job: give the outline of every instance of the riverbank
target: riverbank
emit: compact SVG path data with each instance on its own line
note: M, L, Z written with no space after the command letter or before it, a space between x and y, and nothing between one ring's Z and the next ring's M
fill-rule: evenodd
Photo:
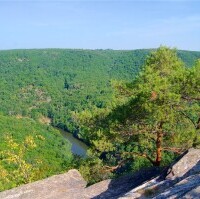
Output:
M58 128L55 128L60 131L60 132L63 136L66 139L72 144L71 151L73 154L78 155L84 157L85 157L87 153L88 147L84 142L73 136L73 134Z

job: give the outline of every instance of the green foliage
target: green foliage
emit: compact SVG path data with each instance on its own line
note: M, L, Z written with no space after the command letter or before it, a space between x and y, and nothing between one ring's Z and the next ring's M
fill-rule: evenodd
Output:
M0 51L0 85L1 89L0 94L0 111L10 115L16 115L18 114L38 119L43 116L51 118L53 125L64 128L72 132L76 132L77 128L72 117L71 111L81 111L87 109L91 109L95 106L99 108L109 107L112 96L111 80L132 80L139 72L150 50L119 51L109 50L78 50L44 49L42 50L18 50ZM200 56L200 52L179 51L180 56L184 58L188 65L191 66L196 58Z
M35 120L24 118L17 118L13 116L6 116L0 115L0 140L1 138L0 147L0 166L1 170L0 181L0 191L7 189L26 183L41 179L51 175L59 173L68 170L72 161L71 147L69 143L65 140L62 137L58 131L49 126L43 125L34 121Z
M1 90L0 101L1 105L0 110L9 115L17 115L15 114L25 115L37 119L42 115L52 119L52 124L59 127L63 127L73 132L76 128L71 117L71 111L77 110L81 110L95 106L100 107L105 107L111 96L110 79L129 79L136 74L140 70L140 66L143 62L145 57L149 51L135 51L125 52L121 51L81 50L67 50L49 49L47 50L22 50L0 51L0 82Z
M175 152L180 152L194 145L195 140L199 140L199 128L200 108L199 104L200 96L199 61L196 66L191 68L186 68L183 62L176 56L176 51L165 47L160 47L147 58L145 66L139 75L130 83L115 83L118 93L113 101L113 109L95 109L92 111L84 111L80 114L76 114L75 117L81 128L81 135L91 142L93 150L99 154L106 153L112 155L119 164L123 160L128 160L132 159L132 168L138 169L137 165L144 166L148 165L145 158L155 165L164 165L169 163L175 156Z
M79 157L78 156L74 158L72 165L72 167L78 169L81 174L88 184L86 185L90 185L103 180L114 177L114 175L104 169L105 163L96 156L92 154L91 153L88 157L83 159Z
M0 165L2 173L0 177L0 190L2 190L19 185L25 183L31 182L38 178L38 176L40 173L39 168L41 167L38 165L42 164L42 161L38 159L36 160L32 160L32 162L28 162L25 157L26 151L34 149L36 145L32 136L27 136L23 142L19 144L14 141L12 137L13 136L7 135L4 141L7 145L8 149L1 151L1 158ZM40 134L40 138L44 140L44 138Z
M200 57L200 52L178 51L178 55L184 62L188 68L178 59L174 51L165 48L161 48L149 56L147 63L145 60L152 50L117 51L111 50L69 50L54 49L32 50L18 50L0 51L0 112L8 116L0 115L0 150L8 157L19 156L23 164L33 171L33 176L27 179L22 176L15 178L12 185L9 175L15 171L19 172L22 167L18 167L12 162L7 162L1 157L0 169L2 170L0 178L6 180L0 185L9 188L27 182L45 177L66 170L71 163L70 145L63 139L57 131L50 127L38 123L37 121L45 122L72 132L91 144L94 153L92 157L79 162L79 169L90 183L103 179L110 174L104 170L104 164L111 166L126 159L129 161L129 165L124 167L125 172L128 169L137 170L142 166L148 166L149 162L142 157L138 158L138 153L153 157L155 152L155 129L159 122L164 121L163 128L167 133L163 140L165 146L188 147L193 145L198 146L200 141L198 123L199 104L193 99L198 98L199 84L199 61L193 68L194 60ZM37 147L22 153L26 140L30 135ZM14 151L6 144L5 135L10 135L14 145L18 146ZM173 153L166 152L163 156L163 164L167 164L173 157ZM101 155L103 151L105 157L100 160L93 157ZM37 159L42 160L42 164L37 164ZM113 92L117 95L113 99ZM124 80L132 83L123 83ZM117 88L114 92L113 85ZM147 66L142 70L143 65Z

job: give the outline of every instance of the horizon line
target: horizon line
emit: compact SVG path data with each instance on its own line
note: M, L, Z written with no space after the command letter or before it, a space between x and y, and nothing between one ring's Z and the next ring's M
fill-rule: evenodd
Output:
M98 50L107 51L111 50L109 51L126 51L143 50L152 50L157 49L162 46L168 47L168 48L177 50L181 51L185 51L200 52L200 50L194 50L184 49L180 49L176 47L172 47L165 45L160 45L159 47L149 48L143 48L127 49L120 49L104 48L61 48L63 47L57 48L56 47L50 48L44 48L46 47L42 48L22 48L0 49L0 51L4 51L25 50L88 50L93 51Z

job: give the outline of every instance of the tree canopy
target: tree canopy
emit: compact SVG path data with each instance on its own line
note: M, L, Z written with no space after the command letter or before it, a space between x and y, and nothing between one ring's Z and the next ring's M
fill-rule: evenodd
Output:
M184 63L177 57L176 50L165 47L160 47L148 57L142 70L138 76L131 82L127 82L115 83L116 95L113 101L113 108L101 110L96 109L92 111L84 111L80 114L74 114L81 127L82 136L88 139L96 152L100 153L113 154L118 160L119 165L126 159L141 157L145 158L154 165L158 166L166 161L168 155L181 152L192 146L197 146L199 141L200 109L199 103L200 97L200 63L198 60L193 68L189 68L185 67Z

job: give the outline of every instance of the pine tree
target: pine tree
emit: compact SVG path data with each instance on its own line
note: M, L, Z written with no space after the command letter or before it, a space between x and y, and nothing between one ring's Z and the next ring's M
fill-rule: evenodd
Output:
M81 133L86 137L93 147L94 151L110 153L114 153L119 155L120 164L126 159L130 159L130 157L143 157L149 160L153 165L158 166L162 163L163 155L168 151L175 153L180 153L192 146L198 145L199 136L200 110L199 102L200 98L200 76L199 78L200 65L199 60L193 68L186 68L183 63L176 55L176 50L165 47L160 47L147 58L144 68L137 78L130 83L116 83L115 87L118 93L115 99L115 104L112 110L97 110L90 113L85 111L77 117L82 126ZM114 168L119 168L115 166Z

